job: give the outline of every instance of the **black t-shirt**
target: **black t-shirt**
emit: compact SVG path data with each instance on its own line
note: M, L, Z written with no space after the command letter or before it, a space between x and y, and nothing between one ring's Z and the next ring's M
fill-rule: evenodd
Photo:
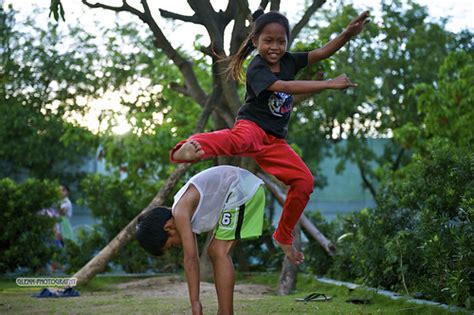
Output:
M279 138L285 138L288 132L288 124L293 106L293 96L282 92L272 92L267 90L268 87L278 80L288 81L293 80L298 71L307 65L308 53L292 53L286 52L280 61L280 73L273 73L267 63L260 55L256 55L249 65L246 75L246 91L245 104L240 108L237 116L237 120L245 119L255 122L265 131Z

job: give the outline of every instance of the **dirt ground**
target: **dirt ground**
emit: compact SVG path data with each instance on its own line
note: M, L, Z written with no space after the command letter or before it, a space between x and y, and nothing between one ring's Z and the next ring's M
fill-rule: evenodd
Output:
M187 283L177 276L168 276L166 277L157 277L134 281L121 284L115 285L113 287L127 294L128 291L132 296L152 297L165 297L184 298L188 297ZM234 291L234 298L264 298L266 295L271 294L275 291L267 286L256 284L236 284ZM206 282L200 282L200 293L201 297L207 297L216 296L214 284Z

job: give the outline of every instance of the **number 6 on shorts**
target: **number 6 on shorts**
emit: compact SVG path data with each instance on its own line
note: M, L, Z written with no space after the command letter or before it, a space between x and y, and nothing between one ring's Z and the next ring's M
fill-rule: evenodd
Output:
M231 224L232 220L232 214L228 212L223 212L222 214L221 221L221 225L225 226L229 226Z

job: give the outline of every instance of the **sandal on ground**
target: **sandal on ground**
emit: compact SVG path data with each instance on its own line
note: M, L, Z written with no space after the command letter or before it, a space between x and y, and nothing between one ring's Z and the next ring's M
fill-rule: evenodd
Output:
M302 302L312 302L323 301L323 302L331 300L333 298L330 296L326 296L325 294L321 293L312 293L307 296L303 298L296 298L295 301Z
M33 293L32 297L41 298L55 298L59 297L58 293L50 290L47 288L43 288L40 293L34 294Z
M351 298L345 301L348 303L357 304L370 304L371 302L372 301L368 298Z
M71 287L68 287L70 288L66 288L64 291L60 291L59 293L59 297L76 297L80 296L80 292Z

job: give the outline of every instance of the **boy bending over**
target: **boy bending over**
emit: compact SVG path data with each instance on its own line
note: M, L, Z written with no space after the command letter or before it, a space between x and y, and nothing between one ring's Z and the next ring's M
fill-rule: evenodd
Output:
M151 210L138 219L136 237L142 247L150 254L160 256L172 246L182 246L184 254L184 266L193 314L202 314L202 307L199 295L200 288L199 257L195 234L215 230L213 238L208 248L208 252L213 268L214 279L218 301L218 315L233 314L234 269L230 254L231 249L237 240L259 237L262 233L265 198L261 180L247 170L231 166L217 166L199 173L190 179L175 195L172 209L160 207Z

